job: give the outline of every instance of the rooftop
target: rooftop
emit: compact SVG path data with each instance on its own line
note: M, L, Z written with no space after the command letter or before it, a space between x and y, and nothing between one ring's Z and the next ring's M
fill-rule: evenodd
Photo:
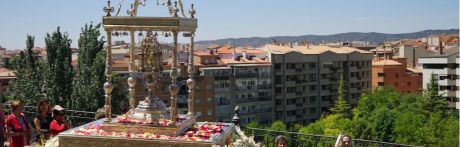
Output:
M387 60L377 61L372 63L373 67L374 65L377 66L389 66L404 65L394 60L389 59L385 59Z
M297 46L293 46L285 45L287 46L269 44L265 46L265 49L269 52L273 53L274 54L285 54L291 52L297 52L303 54L320 54L329 51L339 54L346 54L354 52L365 53L372 53L367 51L362 50L352 47L344 47L346 46L338 47L325 46L317 45L309 45Z

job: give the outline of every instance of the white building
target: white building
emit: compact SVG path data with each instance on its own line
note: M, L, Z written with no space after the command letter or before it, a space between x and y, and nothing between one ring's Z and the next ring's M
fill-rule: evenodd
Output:
M459 88L460 84L459 71L460 73L459 66L459 53L458 48L456 48L450 52L443 54L439 55L435 55L424 57L419 58L419 63L423 65L423 89L426 89L429 82L432 74L433 74L438 83L439 94L443 95L449 102L449 107L460 109L460 105L459 100L460 96L460 92Z

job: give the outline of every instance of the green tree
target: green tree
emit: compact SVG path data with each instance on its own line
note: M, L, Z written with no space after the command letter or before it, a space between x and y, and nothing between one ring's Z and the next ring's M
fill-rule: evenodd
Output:
M338 97L337 101L336 101L334 106L330 109L333 114L338 114L343 115L348 118L349 117L351 116L351 110L349 105L345 99L345 95L344 93L345 89L344 85L344 80L343 75L341 75L340 80L338 87Z
M128 99L129 101L128 92L128 88L127 84L126 79L121 76L120 74L114 73L112 75L112 79L111 83L113 84L112 99L112 113L115 114L121 114L127 112L129 108L129 106Z
M11 62L12 69L15 70L16 78L11 84L11 90L9 94L9 99L17 99L23 101L27 105L35 105L38 101L44 97L43 92L43 64L38 59L38 54L33 51L35 37L28 35L26 42L26 48L25 52L20 52L19 56L14 57Z
M271 125L269 128L270 130L279 131L287 131L287 127L286 126L283 122L278 120L279 121L276 121L272 124Z
M78 110L95 111L99 108L103 106L104 98L103 84L106 80L104 71L105 67L105 52L102 51L103 49L104 42L100 36L101 34L99 30L100 28L100 24L93 26L93 24L86 24L81 30L80 37L78 43L78 62L75 81L73 82L72 105L72 109Z
M373 140L392 142L423 146L458 146L459 128L459 113L446 109L443 105L426 110L430 100L428 96L430 89L422 95L418 94L402 94L391 88L386 87L384 88L375 90L373 93L363 94L360 99L357 106L353 111L353 116L351 120L340 114L333 114L322 118L314 123L308 125L300 130L301 133L314 134L322 134L330 136L334 136L340 133L348 133L355 138ZM438 97L437 92L431 92L431 97Z
M246 127L251 128L262 128L262 126L257 122L259 121L252 121L248 123L244 126ZM243 129L243 130L245 133L245 134L249 136L250 135L255 135L251 130L247 129Z
M61 33L59 26L56 31L51 34L47 34L45 38L45 42L47 50L47 59L46 66L48 73L46 77L46 92L48 97L53 104L57 104L62 105L68 108L72 108L71 103L72 86L73 72L71 62L71 51L70 47L71 41L68 37L67 33Z
M376 138L373 140L377 140L387 142L394 142L393 135L393 131L392 133L394 126L395 118L397 115L397 113L385 107L382 107L374 111L370 118L370 127L372 128L373 134L373 136Z
M439 96L438 85L434 74L431 74L430 80L428 84L427 82L427 90L424 91L424 97L427 101L426 102L424 105L425 110L429 111L427 112L432 112L436 110L439 110L445 112L448 108L448 104L445 98L443 98L440 94Z

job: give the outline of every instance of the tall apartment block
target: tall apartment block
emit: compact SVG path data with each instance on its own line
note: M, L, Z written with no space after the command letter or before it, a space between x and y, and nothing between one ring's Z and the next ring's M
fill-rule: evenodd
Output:
M272 122L273 118L274 102L273 102L271 82L271 64L233 64L225 67L210 67L200 68L201 72L204 77L214 77L214 89L215 97L216 121L223 122L230 122L232 118L235 105L240 108L239 118L242 125L252 121L257 121L262 124L268 124Z
M435 55L424 57L419 57L419 63L423 65L423 89L427 89L427 85L429 82L432 75L433 75L438 85L439 94L443 95L449 102L449 107L453 108L460 109L460 81L459 74L460 76L459 63L460 62L459 55L459 47L454 47L442 54Z
M312 46L313 45L296 46L288 45L270 44L260 49L268 52L268 57L272 64L272 70L273 92L275 95L275 120L283 120L288 126L296 123L301 124L307 124L320 118L321 114L329 111L329 107L333 105L338 96L338 83L342 74L345 82L346 99L350 102L352 106L356 106L359 96L363 93L371 91L371 62L373 57L372 53L354 48L346 47Z

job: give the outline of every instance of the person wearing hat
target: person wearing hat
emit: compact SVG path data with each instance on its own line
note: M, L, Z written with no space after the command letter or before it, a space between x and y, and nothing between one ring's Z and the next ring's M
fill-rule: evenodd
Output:
M52 137L56 136L61 132L65 131L70 128L70 125L65 121L64 116L64 110L66 110L59 105L55 105L53 109L53 120L50 125L50 129L51 135Z

